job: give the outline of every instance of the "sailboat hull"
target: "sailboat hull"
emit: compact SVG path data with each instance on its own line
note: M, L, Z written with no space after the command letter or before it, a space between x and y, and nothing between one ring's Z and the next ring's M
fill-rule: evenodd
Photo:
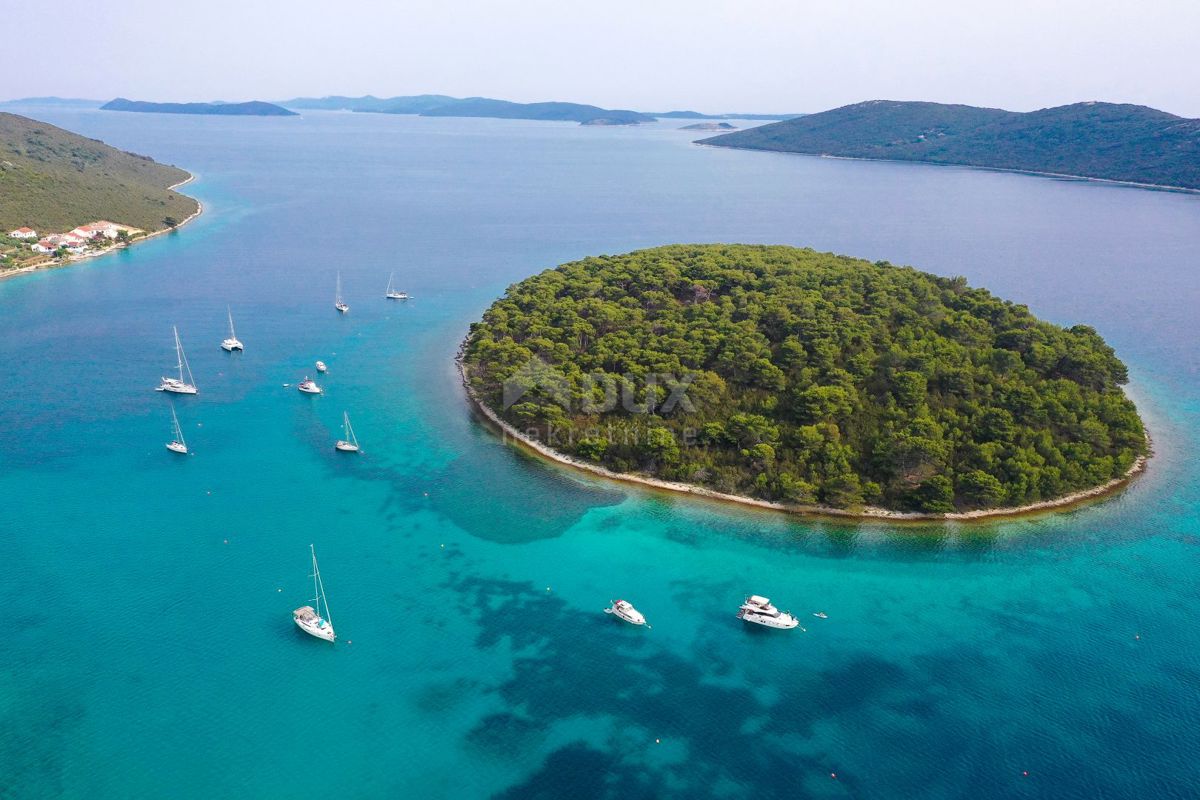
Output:
M342 452L351 452L355 453L359 452L359 446L350 442L340 440L335 443L335 449Z
M227 352L240 351L244 350L241 342L235 339L227 339L222 342L221 348Z
M323 640L331 642L335 641L336 636L332 625L319 617L311 606L305 606L293 611L294 621L301 630L310 635Z
M197 395L199 390L195 386L170 378L163 378L159 387L157 387L157 391L169 392L178 394Z
M177 441L173 441L166 444L166 448L172 452L185 455L188 454L188 449L186 445Z

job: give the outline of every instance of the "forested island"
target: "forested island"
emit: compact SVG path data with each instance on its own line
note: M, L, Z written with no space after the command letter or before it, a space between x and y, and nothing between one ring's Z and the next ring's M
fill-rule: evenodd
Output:
M295 112L271 103L260 101L253 101L234 103L221 103L217 102L205 103L200 102L182 103L135 101L122 98L116 98L101 106L101 110L154 113L237 116L298 116Z
M515 284L472 326L461 357L467 389L489 414L559 453L624 475L643 476L796 507L863 508L934 514L1024 506L1099 487L1126 476L1148 451L1144 423L1122 389L1127 369L1094 329L1084 324L1066 328L1036 319L1025 307L995 297L960 278L943 278L909 268L784 246L676 245L564 264Z
M856 104L703 140L708 145L847 157L928 162L1077 176L1168 187L1200 189L1200 120L1187 119L1144 106L1087 102L1023 113L961 105L880 100Z

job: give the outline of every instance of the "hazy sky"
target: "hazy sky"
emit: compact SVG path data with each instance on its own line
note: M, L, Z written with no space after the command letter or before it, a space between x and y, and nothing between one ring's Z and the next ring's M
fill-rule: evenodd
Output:
M316 2L309 0L131 0L97 5L95 0L37 0L19 4L19 22L0 43L0 98L52 95L108 99L116 95L149 100L282 99L299 95L436 93L489 96L523 101L566 100L650 111L690 108L706 111L805 112L871 99L924 99L1026 110L1084 100L1142 103L1187 116L1200 118L1200 1L1016 0L985 6L959 0L915 0L888 2L781 0L439 0Z

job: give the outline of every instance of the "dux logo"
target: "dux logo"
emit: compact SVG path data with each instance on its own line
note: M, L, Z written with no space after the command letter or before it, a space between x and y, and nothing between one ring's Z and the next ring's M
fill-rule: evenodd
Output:
M613 410L619 405L630 414L666 414L678 409L685 413L695 412L695 407L686 393L696 376L688 373L681 378L669 373L651 373L644 376L597 373L579 376L578 394L573 394L571 380L558 369L539 357L534 357L525 363L504 382L502 401L505 410L531 396L549 400L566 410L571 410L573 396L578 398L578 410L588 414L601 413Z

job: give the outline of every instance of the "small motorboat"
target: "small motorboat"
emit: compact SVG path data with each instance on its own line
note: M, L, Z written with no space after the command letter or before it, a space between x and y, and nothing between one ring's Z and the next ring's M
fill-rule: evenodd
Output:
M828 619L828 615L824 612L813 612L813 616L820 619Z
M315 364L316 370L320 373L326 373L327 369L326 364L322 361L318 360Z
M781 612L771 604L768 598L752 594L740 607L737 617L744 621L767 627L782 629L791 629L799 626L798 620L788 612Z
M312 394L321 394L322 392L321 388L311 379L306 376L304 380L297 385L298 390L303 393Z
M605 613L610 614L622 620L631 624L640 626L646 624L644 616L626 600L619 599L612 602L611 607L604 609Z

